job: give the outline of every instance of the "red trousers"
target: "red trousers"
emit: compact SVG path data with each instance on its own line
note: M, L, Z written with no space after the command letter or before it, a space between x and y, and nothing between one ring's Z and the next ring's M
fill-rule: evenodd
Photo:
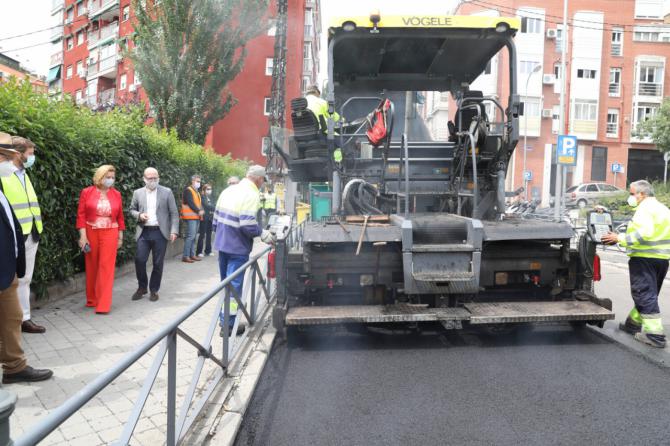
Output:
M86 232L91 251L85 255L86 281L86 306L91 307L95 307L97 313L108 313L111 307L118 239L119 228L105 229L94 229L87 225Z

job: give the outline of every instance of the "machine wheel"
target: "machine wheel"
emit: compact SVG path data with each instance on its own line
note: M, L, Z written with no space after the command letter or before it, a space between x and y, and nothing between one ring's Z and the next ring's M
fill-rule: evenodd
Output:
M577 203L579 209L584 209L586 207L587 203L587 201L583 199L580 199Z

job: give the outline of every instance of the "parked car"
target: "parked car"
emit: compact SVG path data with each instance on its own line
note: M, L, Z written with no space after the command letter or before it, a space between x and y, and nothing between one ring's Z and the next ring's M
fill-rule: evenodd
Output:
M568 207L576 207L583 208L587 206L587 204L593 205L598 204L601 200L615 197L623 195L626 191L615 186L600 182L592 182L588 183L584 183L568 188L565 195L565 205Z

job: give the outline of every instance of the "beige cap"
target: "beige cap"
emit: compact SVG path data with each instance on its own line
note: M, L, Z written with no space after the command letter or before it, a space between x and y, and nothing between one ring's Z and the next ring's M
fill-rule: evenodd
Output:
M9 134L0 131L0 153L6 156L13 156L20 153L13 149L12 138Z
M247 172L247 176L252 176L265 178L266 176L266 171L264 167L260 165L252 165L248 170Z

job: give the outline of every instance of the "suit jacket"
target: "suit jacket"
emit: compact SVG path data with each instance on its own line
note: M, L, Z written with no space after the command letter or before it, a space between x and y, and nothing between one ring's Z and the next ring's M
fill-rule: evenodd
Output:
M14 223L16 239L18 246L18 258L15 254L15 238L12 234L12 227L1 204L0 205L0 290L5 290L10 286L16 276L22 278L25 274L25 252L24 239L20 225L13 211L11 212Z
M156 214L161 233L167 240L171 234L179 234L179 214L174 196L170 188L158 185L157 189ZM147 212L147 190L145 186L134 191L130 208L130 212L133 217L138 220L135 237L136 241L140 236L144 227L144 223L139 221L139 214Z

